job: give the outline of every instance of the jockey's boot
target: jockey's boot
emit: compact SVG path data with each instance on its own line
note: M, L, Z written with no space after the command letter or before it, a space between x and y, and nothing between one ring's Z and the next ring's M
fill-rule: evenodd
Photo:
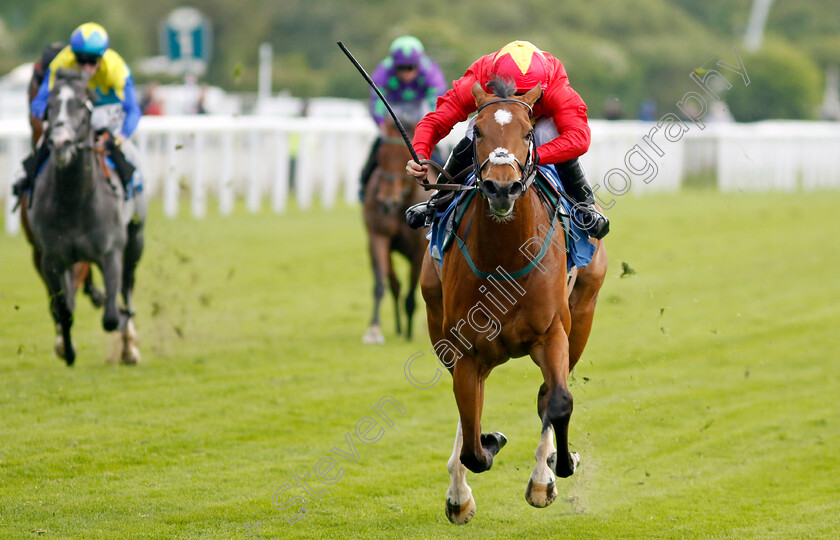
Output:
M371 148L369 155L360 175L360 179L358 197L360 202L363 202L366 188L372 174L378 165L377 156L378 150L382 142L382 137L378 136L375 140Z
M410 207L406 211L406 221L411 228L416 229L430 226L437 209L444 209L451 202L455 195L455 191L434 191L428 202L419 203ZM465 136L454 148L443 169L450 175L454 177L472 164L473 157L472 150L472 140ZM441 175L439 175L436 183L441 183Z
M32 190L37 173L46 161L49 155L49 149L47 145L42 143L33 150L22 162L24 176L16 181L12 187L13 195L19 199L24 194ZM32 199L30 195L30 204Z
M136 167L127 159L120 146L113 143L113 139L110 139L107 144L108 154L114 164L115 169L124 188L127 188L131 181L136 170Z
M594 203L594 195L585 177L584 171L577 158L554 165L566 192L575 202L575 206L578 216L574 217L576 224L587 232L591 238L602 239L609 231L609 219L595 208Z

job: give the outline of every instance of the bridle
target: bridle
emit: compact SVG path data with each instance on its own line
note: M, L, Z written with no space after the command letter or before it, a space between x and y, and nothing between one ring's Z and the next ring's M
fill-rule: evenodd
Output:
M92 123L93 103L88 97L84 102L84 106L88 109L88 114L84 115L81 123L77 126L72 126L74 132L75 140L66 146L76 151L87 149L96 149L90 136L92 129ZM48 116L46 128L44 132L44 142L51 151L56 150L52 137L52 132L55 125L55 121L50 121ZM82 133L86 134L83 137L77 136Z
M473 165L475 170L476 188L480 188L483 181L482 172L489 162L488 173L496 164L508 165L517 170L514 164L518 165L521 172L520 178L513 183L520 183L522 194L533 183L536 173L536 152L534 128L530 130L526 136L528 143L528 155L524 165L520 160L510 153L498 154L494 150L483 162L479 163L476 144L478 129L474 127L473 146ZM512 102L527 107L530 116L533 112L532 107L526 103L512 98L500 98L488 102L479 107L477 113L489 105L505 102ZM494 157L504 159L503 163L492 162Z
M442 191L468 191L480 188L483 181L481 172L489 162L488 172L495 165L489 156L483 162L479 162L475 143L477 128L474 128L473 137L473 167L460 172L453 177L438 164L432 160L422 160L419 164L429 166L437 171L442 177L446 179L446 183L428 183L424 180L416 179L420 186L427 190L434 189ZM517 158L509 153L504 156L509 165L516 170L515 164L519 166L521 175L517 182L521 185L523 194L533 183L537 172L536 159L536 149L534 129L532 128L526 136L529 148L528 155L524 164ZM477 109L477 114L490 105L505 102L517 103L527 108L530 116L533 112L532 107L523 101L511 98L498 98L485 103ZM476 182L470 185L464 185L461 181L474 170Z

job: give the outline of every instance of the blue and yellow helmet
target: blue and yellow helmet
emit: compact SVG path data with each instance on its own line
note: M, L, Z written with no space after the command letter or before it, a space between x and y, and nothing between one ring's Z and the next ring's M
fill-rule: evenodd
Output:
M107 33L103 27L96 23L89 22L81 25L75 29L70 38L70 46L72 51L77 54L85 54L89 55L102 56L108 48L109 44L109 38Z

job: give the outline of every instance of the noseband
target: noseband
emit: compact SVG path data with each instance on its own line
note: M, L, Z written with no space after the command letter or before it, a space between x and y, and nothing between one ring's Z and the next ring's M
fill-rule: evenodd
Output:
M536 172L536 150L534 131L533 127L526 136L528 143L528 155L524 164L513 154L504 149L498 148L492 152L483 162L479 162L476 142L478 130L474 127L473 144L473 159L476 181L476 187L480 188L483 181L482 172L489 162L488 173L495 165L509 165L517 171L515 164L519 166L520 178L515 182L521 184L523 194L534 181ZM505 102L517 103L527 108L530 116L533 112L532 107L526 103L512 98L500 98L488 102L479 107L477 113L489 105ZM478 189L483 194L484 190Z

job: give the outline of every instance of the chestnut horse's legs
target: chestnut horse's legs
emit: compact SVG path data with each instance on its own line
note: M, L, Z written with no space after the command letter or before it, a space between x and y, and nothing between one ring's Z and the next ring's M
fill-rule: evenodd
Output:
M572 321L571 331L569 337L569 372L573 369L580 358L587 343L591 331L598 294L605 278L607 267L607 257L603 240L592 241L598 246L591 262L579 271L576 281L569 298L569 303Z
M380 326L380 306L385 290L385 276L389 274L390 270L389 245L389 239L383 236L373 233L369 233L369 250L374 278L374 306L369 328L364 335L362 339L363 343L370 344L379 344L384 343L384 337L382 334Z
M555 323L550 330L546 338L532 349L531 356L542 370L544 381L538 397L538 409L542 422L542 431L544 435L547 429L553 428L556 441L556 453L548 457L548 466L560 477L567 477L573 474L580 460L578 453L570 453L568 447L568 426L573 408L573 399L567 387L567 379L569 371L569 343L564 326Z
M463 445L460 458L462 463L471 471L477 473L489 470L492 466L494 457L506 443L504 435L498 432L482 434L480 430L480 423L483 404L484 386L484 380L489 373L479 373L476 359L465 354L456 362L452 371L454 392L459 411L463 435Z
M525 495L527 502L535 507L541 508L549 506L556 499L557 491L554 473L548 465L548 458L557 453L554 443L554 428L551 424L543 427L540 441L535 454L536 464L530 476Z
M446 496L446 516L454 524L464 524L470 521L474 515L476 510L475 502L470 488L466 482L467 468L462 464L460 459L463 437L461 423L459 420L452 454L448 461L447 466L451 481Z

